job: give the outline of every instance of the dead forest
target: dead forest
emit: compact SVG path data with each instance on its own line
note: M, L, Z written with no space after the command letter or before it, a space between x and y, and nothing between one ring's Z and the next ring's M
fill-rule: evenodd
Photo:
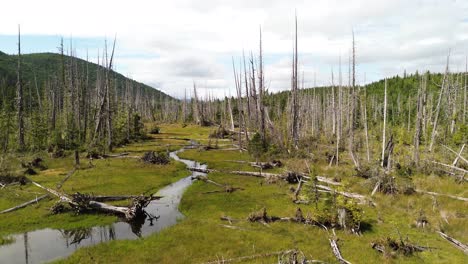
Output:
M269 77L265 68L262 29L258 31L258 49L232 57L235 96L220 98L202 94L196 82L185 90L185 98L177 99L120 75L113 70L116 39L106 44L95 63L76 58L73 45L67 48L62 40L58 54L54 54L56 68L48 72L39 71L21 52L21 35L18 31L18 52L14 55L0 54L0 65L15 62L14 75L0 72L0 147L4 156L11 155L25 156L31 153L48 152L50 159L72 157L75 166L70 176L86 162L92 165L94 159L133 159L163 166L171 163L168 155L149 151L141 157L113 151L132 143L144 142L149 139L148 134L161 134L160 127L170 124L208 128L212 131L207 140L192 146L201 153L227 150L247 154L252 160L233 160L226 158L225 162L250 166L251 171L216 167L201 168L187 167L191 171L207 174L192 178L218 189L202 193L226 195L245 192L243 183L225 184L210 176L222 173L259 179L259 191L264 184L289 188L290 203L297 208L294 215L270 215L269 208L263 207L240 219L225 215L217 219L225 227L235 230L242 229L236 223L260 224L270 229L273 223L289 223L316 227L326 231L330 248L338 263L350 263L340 251L336 229L360 237L369 229L369 223L362 221L364 208L379 208L374 199L377 193L390 197L420 195L436 198L442 197L457 201L466 207L467 197L444 192L435 192L418 188L413 180L414 175L434 175L451 180L450 184L457 187L466 185L468 169L468 115L467 110L468 58L463 71L454 71L451 51L447 49L446 66L437 73L426 71L402 74L367 84L358 84L359 58L358 36L350 31L351 39L347 55L337 55L337 65L330 69L329 86L305 87L301 64L301 45L296 16L292 42L290 88L274 94L267 89ZM53 208L60 214L65 204L78 214L84 211L96 211L118 215L130 222L146 213L143 209L151 202L162 197L143 195L101 197L89 194L66 194L58 184L56 189L38 183L26 171L23 176L13 175L4 167L3 156L0 165L0 189L16 184L32 184L48 194L35 200L53 196L60 201ZM369 247L383 255L400 254L405 256L434 249L431 245L410 242L401 235L399 239L387 237L374 241ZM206 263L225 263L275 256L283 263L313 263L299 249L252 255ZM320 175L309 164L319 164L321 173L329 168L346 170L360 181L366 182L366 193L349 190L340 176ZM446 220L442 224L432 223L433 232L467 255L466 237L456 238L445 232L443 226L451 224ZM302 206L308 206L327 215L320 218L307 215ZM417 228L426 228L429 222L422 212L415 221ZM103 202L132 199L131 207L122 207ZM326 209L321 208L321 194L332 200ZM34 160L23 168L38 169L41 161ZM230 149L223 149L219 142L227 144ZM13 212L30 204L20 204Z

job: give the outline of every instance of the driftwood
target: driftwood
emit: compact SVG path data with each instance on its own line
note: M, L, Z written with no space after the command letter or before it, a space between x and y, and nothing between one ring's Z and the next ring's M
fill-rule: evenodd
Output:
M48 197L50 195L47 194L37 197L34 199L19 205L2 211L0 213L1 214L12 212L25 207L32 204L37 203L41 200Z
M418 193L431 195L436 196L450 197L449 198L460 200L463 201L468 201L468 198L457 196L447 194L443 194L434 192L426 191L418 189L416 189L414 190Z
M126 207L115 206L93 200L91 196L85 195L78 193L71 196L71 197L58 191L45 187L33 181L31 182L38 187L47 191L60 199L60 201L68 203L69 205L79 213L85 211L90 210L94 210L108 213L112 213L125 216L125 217L129 222L139 217L146 215L144 209L154 197L150 196L151 197L140 196L136 197L133 201L132 206Z
M468 245L464 244L461 242L449 236L442 232L438 231L437 233L446 240L448 241L456 247L461 250L466 254L468 254Z

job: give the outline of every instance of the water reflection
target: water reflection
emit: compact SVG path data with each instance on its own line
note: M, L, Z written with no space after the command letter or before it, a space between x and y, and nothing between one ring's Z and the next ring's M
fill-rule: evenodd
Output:
M176 224L179 219L183 217L178 208L183 192L192 182L191 177L205 174L197 172L193 172L191 176L182 179L160 190L157 195L164 197L159 200L151 201L146 210L148 214L130 223L122 221L106 226L100 226L89 228L81 228L70 230L64 230L44 229L13 236L15 242L0 247L0 263L17 264L25 264L40 263L55 260L69 255L79 248L93 245L118 239L137 239L158 231L166 227ZM170 153L171 157L186 164L187 166L204 168L206 167L194 161L181 159L177 155L180 150Z

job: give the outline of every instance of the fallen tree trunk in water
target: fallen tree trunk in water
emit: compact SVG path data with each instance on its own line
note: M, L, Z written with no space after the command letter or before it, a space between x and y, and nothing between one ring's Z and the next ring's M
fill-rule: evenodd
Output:
M150 201L156 197L150 196L138 196L133 199L132 206L126 207L115 206L93 200L90 200L94 197L88 195L77 193L72 195L71 197L65 194L61 193L57 191L43 186L33 181L32 182L33 184L40 188L45 190L50 193L58 197L59 197L60 201L68 203L73 209L79 213L90 210L94 210L108 213L112 213L125 216L127 221L131 221L139 217L145 216L144 208L148 205Z
M438 231L437 233L439 233L441 237L448 241L456 247L463 251L466 254L468 254L468 245L466 245L459 241L449 236L442 232Z
M50 195L46 194L29 201L14 207L1 211L0 214L8 213L25 207L32 204L37 203L41 200L49 196Z

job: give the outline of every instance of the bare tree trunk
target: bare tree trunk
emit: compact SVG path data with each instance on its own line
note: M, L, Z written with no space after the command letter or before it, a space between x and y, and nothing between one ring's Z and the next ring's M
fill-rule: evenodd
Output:
M298 69L298 56L297 25L297 14L295 17L295 37L293 55L292 79L292 132L293 144L296 149L298 149L298 141L299 140L298 125L298 73L297 75Z
M114 38L113 46L111 56L107 70L106 75L106 86L107 108L107 146L109 151L112 151L113 144L112 115L111 103L110 94L111 85L110 76L112 69L113 58L114 54L115 48L116 39Z
M262 32L260 27L260 33L259 38L260 36L259 49L259 72L258 76L259 80L259 101L258 101L260 113L260 125L261 135L263 146L266 146L266 139L265 118L265 113L263 101L264 99L264 82L263 63L262 42Z
M364 124L365 136L366 150L367 158L367 162L370 162L370 155L369 144L368 129L367 110L367 92L365 87L364 90L364 94L363 111Z
M463 124L466 124L467 116L467 84L468 66L468 57L467 55L465 65L464 82L464 90L463 109Z
M433 129L432 131L430 144L429 147L429 151L432 151L433 146L437 130L438 121L441 105L442 98L445 90L445 88L447 85L448 79L447 81L449 70L449 65L450 51L447 57L447 60L445 72L442 83L441 89L439 95L438 102L436 108L436 113L435 113Z
M18 53L17 76L17 100L18 132L18 147L19 151L23 151L25 150L25 146L24 133L25 135L24 126L24 106L23 89L21 75L21 39L20 26L18 26Z
M348 89L350 89L350 95L348 101L350 101L350 105L349 114L350 115L349 122L349 152L355 166L355 167L359 169L360 167L359 161L357 155L355 155L354 151L355 147L354 136L355 116L356 106L355 83L355 47L354 32L353 30L352 39L352 86Z
M387 79L385 79L384 92L384 111L383 115L384 115L383 121L382 138L382 151L381 162L381 166L384 167L385 148L386 140L386 128L387 110Z
M418 90L417 105L417 114L415 127L414 144L414 161L416 166L419 166L419 149L421 133L422 122L423 100L423 88L426 84L426 80L425 76L424 76Z

